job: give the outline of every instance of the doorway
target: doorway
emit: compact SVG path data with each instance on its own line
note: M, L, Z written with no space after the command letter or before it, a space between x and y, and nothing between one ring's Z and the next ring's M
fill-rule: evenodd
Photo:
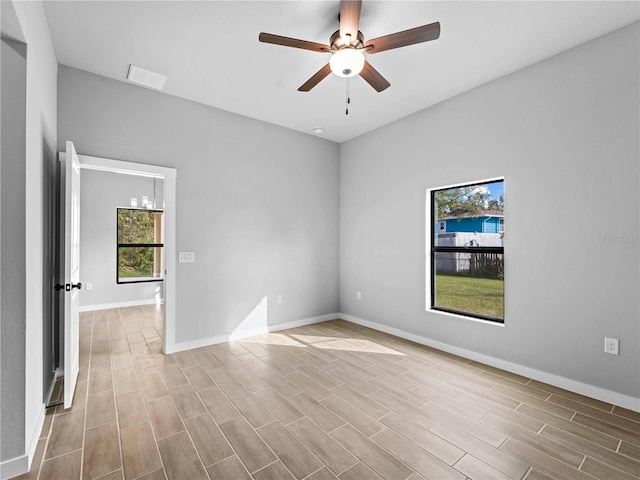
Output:
M144 180L151 186L155 179L156 195L156 203L158 199L158 184L162 181L163 219L163 225L164 233L163 237L164 273L162 282L152 282L152 289L159 289L162 284L162 295L164 302L164 311L162 349L164 353L172 353L175 349L175 254L176 180L177 170L173 168L157 166L89 156L79 155L82 172L101 172L129 176ZM140 195L140 197L145 196L149 199L152 195ZM114 263L114 274L117 267ZM141 198L135 197L140 203ZM89 190L86 195L92 195ZM93 283L89 278L89 283Z

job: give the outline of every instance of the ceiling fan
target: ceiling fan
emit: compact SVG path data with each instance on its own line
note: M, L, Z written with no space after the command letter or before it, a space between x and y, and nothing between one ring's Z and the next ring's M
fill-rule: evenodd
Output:
M366 41L363 35L359 30L359 24L362 0L341 0L339 20L339 29L331 35L328 45L276 35L261 32L258 41L279 45L331 54L330 61L297 89L302 92L308 92L332 72L338 76L348 78L359 75L379 93L391 85L365 58L364 53L371 54L433 40L438 39L440 34L440 26L439 22L429 24L387 35Z

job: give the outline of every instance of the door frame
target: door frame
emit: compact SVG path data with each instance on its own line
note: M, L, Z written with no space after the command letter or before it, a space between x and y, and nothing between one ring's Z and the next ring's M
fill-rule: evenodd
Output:
M164 293L164 320L163 353L168 354L176 351L175 328L176 296L176 185L177 169L173 168L84 155L79 155L81 169L141 176L164 180L164 254L165 258Z

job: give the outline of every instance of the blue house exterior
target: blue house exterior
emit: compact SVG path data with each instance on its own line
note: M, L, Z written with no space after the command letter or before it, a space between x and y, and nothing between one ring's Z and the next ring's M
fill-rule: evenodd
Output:
M454 217L447 217L438 219L437 233L467 232L472 233L504 233L504 216L503 212L497 211L486 211L477 216L467 216L458 218Z

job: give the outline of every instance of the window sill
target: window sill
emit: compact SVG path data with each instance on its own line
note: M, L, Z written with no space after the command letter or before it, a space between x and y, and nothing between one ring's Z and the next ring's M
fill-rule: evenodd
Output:
M504 320L503 322L487 320L479 318L448 312L439 309L427 308L426 311L430 313L452 317L469 321L472 321L488 325L500 327L504 327L505 325Z
M116 284L120 285L140 283L163 282L165 278L161 277L127 277L129 278L117 280Z

